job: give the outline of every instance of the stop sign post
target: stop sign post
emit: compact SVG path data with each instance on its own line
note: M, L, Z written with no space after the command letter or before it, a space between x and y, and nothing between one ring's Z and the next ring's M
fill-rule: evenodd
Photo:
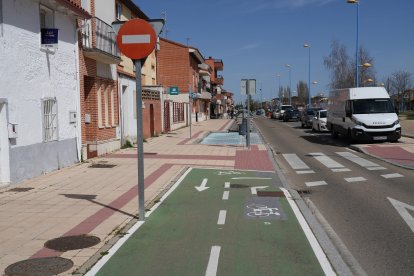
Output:
M119 30L117 37L117 41L118 47L123 54L133 60L136 71L136 86L137 130L137 146L138 182L139 220L144 221L145 219L145 202L144 191L145 187L144 182L143 137L142 106L142 90L141 77L142 63L146 60L147 56L151 54L155 47L158 34L155 33L153 26L146 21L138 18L130 20L123 24ZM161 24L160 32L165 21L160 20Z

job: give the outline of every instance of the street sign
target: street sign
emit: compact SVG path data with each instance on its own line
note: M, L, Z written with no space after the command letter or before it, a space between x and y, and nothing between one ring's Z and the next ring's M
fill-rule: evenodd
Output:
M169 90L169 94L172 95L177 95L179 94L179 90L178 87L170 87Z
M118 33L117 39L117 43L120 50L124 55L134 60L140 60L146 58L154 50L157 38L157 37L153 28L147 21L140 19L136 18L128 21L124 24L123 24Z
M241 82L241 95L246 95L247 93L247 89L246 91L247 87L247 84L248 80L246 79L242 79Z
M41 31L41 45L47 47L51 47L58 44L58 38L59 30L55 28L42 28Z
M251 95L255 95L256 93L256 80L254 79L250 79L248 80L249 90L249 94Z

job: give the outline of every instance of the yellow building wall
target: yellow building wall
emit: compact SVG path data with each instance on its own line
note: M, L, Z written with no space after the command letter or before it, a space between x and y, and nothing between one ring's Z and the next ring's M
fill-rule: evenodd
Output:
M156 85L156 53L155 55L156 49L147 57L146 61L142 67L141 73L142 85ZM131 59L121 54L122 61L119 65L122 67L124 72L132 74L135 74L133 63ZM128 8L128 7L122 4L122 9L121 20L126 21L136 17L132 13Z

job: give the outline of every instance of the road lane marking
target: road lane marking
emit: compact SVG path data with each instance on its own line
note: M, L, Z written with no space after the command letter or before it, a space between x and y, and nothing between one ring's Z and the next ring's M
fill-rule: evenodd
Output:
M328 184L324 181L315 181L313 182L305 182L306 186L310 187L313 186L317 186L326 185Z
M200 185L201 186L196 186L194 187L198 190L197 191L201 192L209 188L209 187L206 186L208 181L208 180L209 179L205 178Z
M368 169L373 167L378 168L382 167L375 163L368 160L362 158L350 152L336 152L336 154L337 154L352 162L357 164Z
M207 268L205 275L208 276L215 276L217 273L218 266L221 247L222 246L212 246L208 263Z
M404 176L398 173L394 173L392 174L387 174L381 175L382 177L387 179L394 178L404 177Z
M226 216L227 211L225 210L220 210L218 219L217 224L219 225L223 225L225 224Z
M337 169L332 169L333 172L345 172L352 171L350 169L346 168L339 168Z
M229 187L230 189L230 182L225 182L224 188L228 189Z
M139 221L129 229L125 235L124 235L108 250L108 254L104 255L85 275L88 276L92 276L96 275L99 271L109 260L134 233L146 222L144 221ZM173 191L177 189L182 182L192 170L192 168L188 168L184 173L177 181L161 198L158 203L155 204L150 210L150 211L145 213L146 218L150 216L166 199Z
M367 169L372 171L375 170L386 170L386 168L379 166L377 167L368 167Z
M332 267L320 245L309 226L298 207L289 192L283 188L279 188L284 192L285 196L293 211L306 236L325 274L326 275L331 276L336 275Z
M297 174L309 174L316 173L312 170L303 170L299 171L296 171Z
M229 191L224 191L223 194L222 200L228 200L229 198Z
M235 180L239 179L238 180L242 179L255 180L266 180L271 179L273 178L258 177L233 177L235 178L230 178Z
M331 158L322 153L308 153L321 163L328 168L332 169L337 168L345 168L343 165L337 162Z
M408 225L413 232L414 232L414 217L407 211L409 210L414 211L414 206L409 205L403 202L387 197L387 198L391 203L395 209L396 209L399 214Z
M251 191L252 195L257 195L257 190L260 189L264 189L268 187L269 186L254 186L256 187L251 187Z
M348 182L357 182L366 181L367 179L363 177L352 177L350 178L343 178Z
M306 170L311 169L295 154L282 154L282 155L291 167L295 170Z

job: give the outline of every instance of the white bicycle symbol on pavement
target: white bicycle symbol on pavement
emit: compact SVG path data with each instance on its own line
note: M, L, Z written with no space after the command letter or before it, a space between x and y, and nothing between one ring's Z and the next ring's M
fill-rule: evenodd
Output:
M247 215L251 217L267 217L272 215L276 216L280 216L279 209L277 208L272 208L262 204L256 204L255 203L247 205L247 209L248 208L253 210L247 213Z

